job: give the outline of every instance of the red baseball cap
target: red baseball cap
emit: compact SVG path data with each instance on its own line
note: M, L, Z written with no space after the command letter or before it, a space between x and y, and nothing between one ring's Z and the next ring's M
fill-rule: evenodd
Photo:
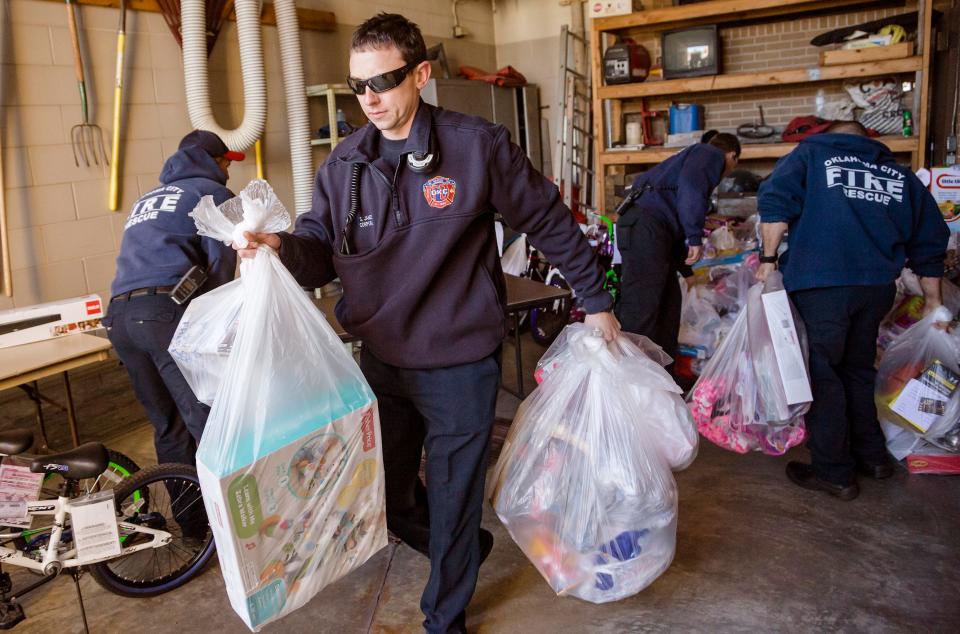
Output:
M213 158L223 157L233 162L245 160L245 153L230 150L219 136L212 132L204 130L195 130L184 136L177 149L183 149L189 147L198 147L204 150Z

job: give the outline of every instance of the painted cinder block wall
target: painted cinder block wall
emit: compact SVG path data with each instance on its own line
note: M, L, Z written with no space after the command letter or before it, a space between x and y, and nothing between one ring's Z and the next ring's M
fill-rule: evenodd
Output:
M81 117L64 3L41 0L0 0L0 125L15 297L0 297L0 310L95 292L107 299L124 220L134 199L154 187L164 159L175 151L179 139L191 128L186 112L180 49L160 14L129 11L127 25L127 61L122 152L122 204L118 213L107 210L107 168L75 166L70 143L70 129ZM448 0L385 3L366 0L299 0L298 6L335 12L338 27L332 32L301 31L307 83L342 82L346 76L349 36L357 24L379 11L401 12L422 26L428 45L443 41L454 70L461 63L490 68L496 65L491 5L487 2L465 3L459 12L468 37L452 39L453 20ZM103 130L105 144L110 141L118 11L108 8L80 6L79 11L93 119ZM266 176L284 201L293 201L285 113L276 28L262 28L268 92L268 115L264 139ZM214 109L222 126L234 127L242 119L243 95L235 24L227 22L210 57L210 83ZM232 166L230 185L236 192L256 174L252 160ZM355 125L365 122L360 109L350 97L340 97L338 103ZM316 129L327 122L322 100L311 99L311 124ZM327 150L316 149L315 164L322 162Z

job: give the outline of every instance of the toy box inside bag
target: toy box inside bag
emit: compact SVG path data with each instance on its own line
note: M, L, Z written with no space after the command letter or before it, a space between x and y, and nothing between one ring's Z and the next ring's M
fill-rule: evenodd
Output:
M904 332L887 348L878 369L875 395L879 419L887 440L888 451L898 459L903 459L921 446L932 445L953 453L960 453L960 351L960 330L949 331L944 325L952 320L951 310L940 306Z
M383 475L378 414L374 394L335 333L270 248L261 246L254 259L241 262L241 278L219 289L219 301L191 304L170 347L180 367L203 369L186 376L203 381L207 390L216 385L211 411L197 453L197 465L205 504L232 607L253 631L303 605L327 585L357 567L387 543ZM242 230L277 231L289 225L289 217L265 181L254 181L236 198L218 208L206 197L192 214L201 233L229 242L243 240ZM217 344L205 347L188 344L206 337ZM217 319L191 313L213 312Z

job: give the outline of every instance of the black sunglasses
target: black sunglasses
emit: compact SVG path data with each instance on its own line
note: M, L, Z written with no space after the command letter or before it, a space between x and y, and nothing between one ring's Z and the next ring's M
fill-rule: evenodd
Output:
M347 77L347 84L354 93L358 95L363 95L367 86L375 93L382 93L397 87L405 79L409 72L418 66L420 61L409 63L400 68L377 75L364 80L357 79L352 77Z

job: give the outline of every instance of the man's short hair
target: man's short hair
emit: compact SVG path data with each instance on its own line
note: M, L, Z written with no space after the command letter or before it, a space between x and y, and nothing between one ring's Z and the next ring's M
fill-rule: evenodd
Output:
M857 121L842 121L835 121L828 126L825 131L827 133L837 133L850 134L862 136L869 136L868 132L864 125Z
M736 157L739 157L741 153L741 146L739 141L735 135L728 133L717 133L710 137L707 143L716 147L717 147L725 152L723 153L734 152Z
M426 46L421 32L418 26L401 15L381 12L360 25L352 35L350 47L351 51L361 51L371 49L380 49L395 46L400 52L405 62L409 64L418 63L426 59Z

